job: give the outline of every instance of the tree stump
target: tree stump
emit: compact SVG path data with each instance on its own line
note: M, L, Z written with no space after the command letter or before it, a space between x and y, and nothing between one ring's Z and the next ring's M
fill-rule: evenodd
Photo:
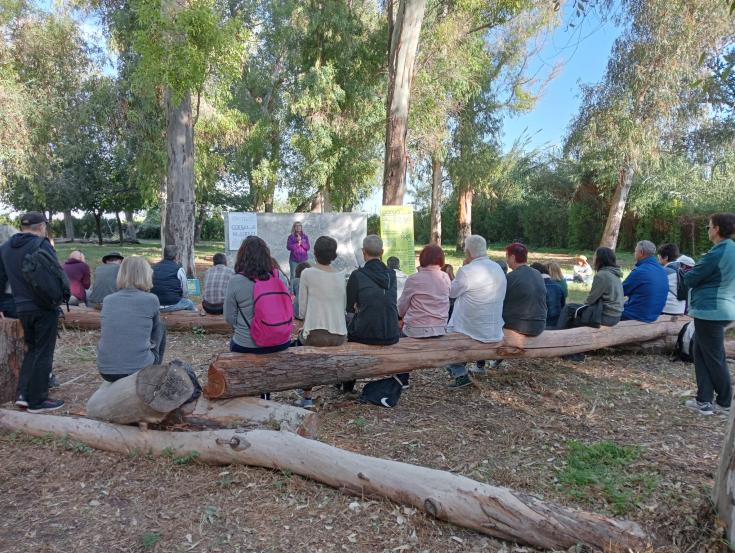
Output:
M16 400L16 392L20 371L25 353L25 345L22 324L18 319L4 318L0 320L0 404Z

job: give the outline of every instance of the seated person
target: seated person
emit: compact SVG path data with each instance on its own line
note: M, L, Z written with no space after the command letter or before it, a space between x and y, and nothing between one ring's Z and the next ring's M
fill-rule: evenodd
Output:
M8 281L4 290L0 290L0 317L17 318L15 303L9 281ZM8 240L14 235L19 232L12 226L2 224L4 225L0 225L0 246Z
M527 265L528 250L524 244L514 243L506 247L506 261L511 271L507 276L507 287L503 304L503 319L507 328L528 336L539 336L545 328L547 316L546 293L546 287L540 273Z
M647 240L642 240L636 246L634 255L636 262L636 266L623 282L623 290L628 299L625 303L621 320L636 320L649 323L655 321L664 309L669 291L669 285L667 273L656 259L656 245Z
M93 288L88 296L88 305L101 311L104 298L118 290L116 282L121 263L125 259L119 252L111 252L102 257L102 264L95 269Z
M558 323L559 317L566 303L562 288L557 282L553 280L549 274L547 266L540 263L532 263L531 268L536 270L541 274L546 290L546 302L547 308L546 329L555 329Z
M585 255L577 255L575 259L575 264L573 268L573 282L588 283L592 281L593 275L593 269L589 264Z
M406 281L408 277L404 272L400 270L400 261L396 256L392 256L387 259L386 264L388 268L394 270L396 274L397 282L397 297L400 298L404 288Z
M294 271L294 277L291 283L294 298L293 303L294 314L294 318L301 319L300 315L299 302L300 279L302 274L304 270L311 267L310 263L306 262L302 262L297 265Z
M447 332L454 332L466 335L473 339L484 343L497 342L503 340L503 300L506 294L507 280L500 266L487 257L487 248L485 239L478 235L470 235L465 240L464 248L465 252L464 265L458 270L450 288L449 297L455 299L453 311L447 327ZM449 387L455 389L470 385L466 363L455 363L448 366L449 373L453 380Z
M366 264L351 273L347 283L347 312L354 315L348 325L348 341L372 345L391 345L397 343L400 337L397 303L397 280L395 271L388 268L381 260L383 253L382 240L376 235L367 235L363 241L362 253ZM342 390L350 393L354 388L354 380L343 383Z
M97 367L103 379L112 382L130 375L150 365L161 364L164 356L166 341L166 331L164 322L160 319L158 298L149 292L152 287L152 269L146 260L139 256L132 256L125 259L120 266L117 278L117 291L104 298L101 315L101 331L97 359Z
M621 281L622 273L616 262L616 256L612 249L604 247L599 247L596 252L593 262L595 273L591 289L584 304L567 304L556 328L563 329L578 326L588 326L579 317L579 308L583 305L592 306L602 301L602 308L600 324L604 326L614 326L619 322L623 311L624 295Z
M197 311L194 304L188 297L188 286L186 273L179 263L179 251L177 245L169 245L164 248L163 260L153 266L153 287L151 292L159 298L161 312L171 312L183 310Z
M202 307L206 313L216 315L222 315L225 294L230 278L234 273L233 269L227 266L227 256L223 253L216 253L213 257L213 266L205 272L204 289L202 299Z
M347 329L345 317L346 301L345 272L334 268L330 265L337 257L337 241L329 236L320 236L313 245L313 252L317 263L312 267L303 268L300 273L298 265L295 272L297 276L299 299L298 303L299 317L305 321L298 339L299 345L318 347L340 346L347 341ZM305 408L313 408L312 389L304 389L304 396L301 406Z
M257 346L250 332L251 322L254 316L254 292L256 280L266 281L278 277L288 291L288 282L283 273L278 271L274 277L274 267L269 248L263 240L256 236L248 236L242 243L236 255L235 266L235 274L230 278L225 295L223 310L224 318L233 329L234 333L230 341L230 351L243 353L264 354L285 350L291 345L290 337L281 344L267 347ZM270 399L270 393L263 393L261 399Z
M451 281L447 273L441 270L445 260L444 253L440 246L431 244L424 247L421 252L419 258L420 267L417 272L407 277L403 292L398 301L398 308L399 316L403 318L403 335L415 338L431 338L445 335L450 304L449 299L449 293ZM409 373L403 373L398 375L404 387L408 387Z
M90 288L91 280L90 267L85 261L85 257L83 253L79 251L74 251L70 253L69 257L63 265L63 269L66 274L70 284L71 298L68 300L70 305L86 304L87 299L86 290Z
M687 304L686 300L677 300L679 268L683 268L682 264L679 260L680 256L679 247L675 244L668 243L659 247L658 252L658 261L664 268L666 272L668 280L668 292L666 302L662 314L677 315L686 313L687 308Z
M568 297L568 285L563 273L559 264L553 261L546 263L547 270L552 280L558 283L562 289L565 302Z

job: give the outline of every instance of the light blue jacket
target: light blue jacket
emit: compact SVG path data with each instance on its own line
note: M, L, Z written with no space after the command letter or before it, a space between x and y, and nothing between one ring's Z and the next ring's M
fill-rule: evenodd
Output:
M689 314L693 317L706 320L729 321L735 320L735 242L731 239L726 239L716 245L698 261L694 268L684 275L684 282L690 289L690 301Z

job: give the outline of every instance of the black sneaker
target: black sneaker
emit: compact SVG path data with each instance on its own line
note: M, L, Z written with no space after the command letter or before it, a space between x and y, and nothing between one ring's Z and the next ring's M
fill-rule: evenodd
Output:
M60 383L52 371L49 376L49 381L48 385L49 389L56 388L60 386Z
M59 400L48 399L39 404L28 407L28 413L41 413L53 411L59 409L64 406L64 400Z
M695 399L690 399L685 402L685 406L689 409L702 415L709 416L713 415L715 411L713 404L709 402L701 402Z
M456 377L452 383L448 385L448 388L453 390L469 386L471 382L468 375L464 375L462 376Z
M18 394L15 403L16 406L22 408L26 408L28 407L28 403L22 394Z
M271 397L270 393L263 393L260 395L260 399L269 401L271 398Z

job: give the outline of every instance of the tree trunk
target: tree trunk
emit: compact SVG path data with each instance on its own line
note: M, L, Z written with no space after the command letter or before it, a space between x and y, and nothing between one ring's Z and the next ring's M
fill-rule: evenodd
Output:
M167 202L168 192L167 178L165 175L161 181L158 193L159 203L160 230L159 230L161 246L161 250L163 250L167 244L166 230L167 226L166 222L167 220Z
M196 219L195 226L194 243L196 244L200 242L202 238L203 227L207 217L207 213L206 206L202 204L198 206Z
M194 329L202 330L208 333L221 334L230 334L233 330L221 315L210 315L203 312L178 311L167 313L160 313L160 317L166 324L168 330L173 330L190 332ZM60 320L64 327L88 330L100 330L100 311L84 307L71 307L68 312L64 309L64 316Z
M722 445L718 469L712 495L712 499L719 519L724 523L727 541L731 548L735 542L735 500L735 429L733 423L734 409L729 417L726 434Z
M474 193L471 187L461 187L458 193L458 221L457 244L457 251L464 251L464 243L466 238L472 234L471 224L472 222L472 206Z
M603 233L600 246L608 247L614 250L616 248L620 230L621 223L623 218L629 193L632 186L635 169L633 162L627 161L619 173L618 182L611 203L608 216Z
M95 221L96 233L98 237L98 244L103 246L103 240L101 224L101 220L102 214L97 212L93 212L93 217L94 215Z
M431 206L431 221L430 242L441 246L442 232L442 216L441 212L442 204L442 166L440 158L436 154L432 156L432 183Z
M166 135L168 158L166 216L165 227L166 243L179 246L179 261L191 279L195 275L194 252L194 205L195 200L194 189L194 173L193 122L191 100L191 94L186 92L178 103L170 91L166 90L167 130Z
M0 321L0 404L7 402L14 401L15 399L19 375L25 352L25 346L22 325L19 319L3 318Z
M400 0L392 31L389 56L388 77L388 92L386 104L386 128L383 191L383 205L402 205L405 193L406 163L406 138L407 134L411 87L414 74L416 54L427 0Z
M637 321L622 322L613 327L602 327L598 329L587 327L555 331L547 331L536 337L528 337L507 329L503 342L481 343L461 334L454 333L431 340L402 338L397 345L382 347L350 343L339 347L325 348L300 347L268 355L224 353L216 357L209 368L205 394L211 398L253 396L261 393L295 389L400 373L419 369L441 367L453 363L493 359L520 358L546 358L590 351L626 343L643 342L678 333L682 325L690 319L684 316L661 316L658 321L650 324Z
M198 425L208 427L232 428L247 425L256 425L274 428L284 431L289 431L308 438L313 438L317 437L318 415L314 412L291 405L254 398L236 398L224 400L209 400L200 396L193 411L182 418L182 422L191 425Z
M74 242L75 239L74 224L73 216L71 210L67 210L63 212L64 218L65 236L70 242Z
M133 242L137 242L137 232L135 227L133 211L125 210L126 228L126 237L129 241Z
M151 365L127 377L113 382L104 382L101 386L89 399L86 407L88 416L94 419L121 424L144 422L157 423L165 419L169 413L173 411L190 399L194 391L194 386L182 361L175 360L166 365Z
M122 223L121 217L120 216L120 212L116 212L115 215L116 215L116 219L118 231L120 246L124 245L125 238L124 229Z
M134 451L145 451L157 456L183 457L196 452L197 461L216 465L245 464L292 472L360 497L387 498L397 503L412 506L436 518L498 538L546 549L565 549L581 545L606 551L613 545L622 549L642 550L646 548L647 536L637 524L569 508L506 488L489 485L449 472L352 453L315 440L306 439L292 433L263 430L242 431L226 430L194 432L170 432L147 430L83 419L0 410L0 428L9 431L21 431L36 436L43 436L50 433L84 443L95 448L127 455Z

